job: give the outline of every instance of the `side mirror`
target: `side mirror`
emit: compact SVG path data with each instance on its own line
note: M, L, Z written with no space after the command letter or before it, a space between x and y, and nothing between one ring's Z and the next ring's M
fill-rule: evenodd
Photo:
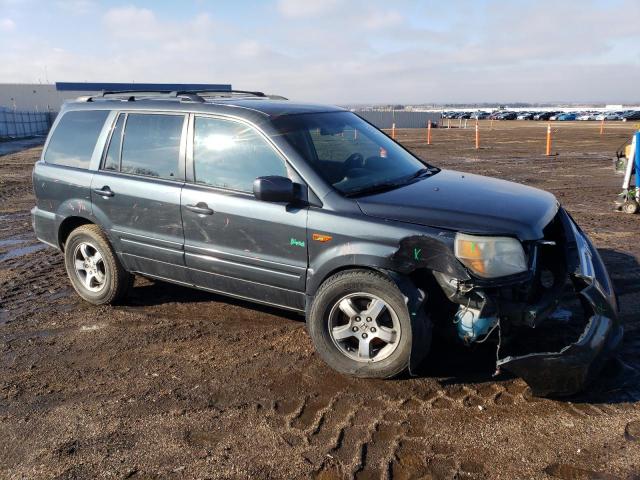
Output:
M259 200L270 202L290 202L294 200L294 183L288 178L280 176L265 176L256 178L253 183L253 192L255 197Z

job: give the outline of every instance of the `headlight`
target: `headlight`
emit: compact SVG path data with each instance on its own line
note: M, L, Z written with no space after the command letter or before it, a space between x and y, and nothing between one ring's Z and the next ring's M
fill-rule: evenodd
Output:
M455 241L455 255L463 264L480 277L491 278L516 274L527 270L527 263L521 243L516 239L508 237L501 237L479 236L457 233Z
M595 273L590 245L586 237L584 236L575 223L571 222L571 225L579 254L580 258L580 275L589 281L593 282L595 278Z

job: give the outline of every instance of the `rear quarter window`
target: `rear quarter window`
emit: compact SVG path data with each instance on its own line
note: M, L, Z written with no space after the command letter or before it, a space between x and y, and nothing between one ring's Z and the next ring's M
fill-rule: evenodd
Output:
M64 113L52 134L44 156L44 161L51 164L61 165L82 168L88 168L95 145L109 112L105 110L98 110L94 111L72 111Z

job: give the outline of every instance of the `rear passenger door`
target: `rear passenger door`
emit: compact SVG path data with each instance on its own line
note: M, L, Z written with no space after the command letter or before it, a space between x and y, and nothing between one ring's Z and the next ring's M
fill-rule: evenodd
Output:
M154 276L187 283L188 279L184 265L184 241L180 205L181 190L184 182L184 160L186 140L186 114L122 112L117 116L99 171L94 175L92 183L92 198L94 214L107 229L117 251L129 270Z
M185 261L194 284L212 290L276 305L303 310L307 260L306 229L307 209L257 200L252 193L253 182L258 176L276 175L293 177L284 158L260 132L246 123L226 118L194 115L190 127L190 140L187 157L187 180L182 195L182 211L185 239Z

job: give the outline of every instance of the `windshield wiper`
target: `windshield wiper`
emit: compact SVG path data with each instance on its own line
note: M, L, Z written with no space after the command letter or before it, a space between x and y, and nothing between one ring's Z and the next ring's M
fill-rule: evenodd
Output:
M393 189L401 186L406 185L407 182L404 178L402 181L384 182L368 186L363 188L345 192L343 194L347 197L351 197L365 194L378 193L382 191Z
M422 177L428 174L432 174L433 173L430 169L425 167L420 169L410 176L409 175L408 179L413 179Z
M344 196L351 197L365 194L378 193L379 192L396 188L406 185L416 179L437 173L437 169L432 169L424 167L412 174L393 181L383 182L372 185L351 191L344 192Z

